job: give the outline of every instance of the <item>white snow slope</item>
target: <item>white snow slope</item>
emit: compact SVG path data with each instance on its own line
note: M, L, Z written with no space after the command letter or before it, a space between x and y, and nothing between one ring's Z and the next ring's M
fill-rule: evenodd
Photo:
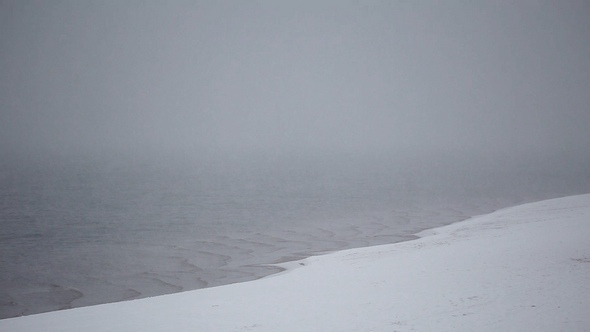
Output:
M396 244L343 251L284 264L289 271L255 281L137 300L0 320L0 331L59 331L63 332L126 331L354 331L590 331L590 195L580 195L518 206L444 227L421 233L422 239Z

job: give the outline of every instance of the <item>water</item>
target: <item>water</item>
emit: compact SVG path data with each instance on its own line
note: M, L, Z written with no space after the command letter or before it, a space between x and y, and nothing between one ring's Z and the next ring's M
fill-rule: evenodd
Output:
M590 191L590 186L583 167L565 170L546 160L516 161L464 158L446 155L403 158L361 155L301 155L286 157L267 156L227 157L202 156L198 158L169 157L145 158L126 156L104 158L90 157L5 159L0 168L0 318L131 299L255 279L279 271L268 264L327 251L408 240L416 231L457 221L499 208L536 200Z

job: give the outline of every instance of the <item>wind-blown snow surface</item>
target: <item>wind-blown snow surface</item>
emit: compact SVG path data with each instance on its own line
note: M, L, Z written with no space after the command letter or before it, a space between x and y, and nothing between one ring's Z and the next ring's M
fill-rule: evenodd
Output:
M343 251L283 264L288 271L255 281L137 300L0 320L0 331L253 331L484 331L589 331L590 324L590 195L581 195L523 205L421 233L422 238L408 242Z

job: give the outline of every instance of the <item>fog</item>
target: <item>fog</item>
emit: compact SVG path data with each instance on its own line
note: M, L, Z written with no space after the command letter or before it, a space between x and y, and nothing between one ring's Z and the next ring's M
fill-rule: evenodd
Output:
M278 1L0 0L0 283L0 318L123 300L256 279L272 273L267 264L322 252L408 240L416 232L518 204L590 191L590 9L589 1Z
M457 151L467 154L529 154L586 156L590 139L590 7L586 1L495 1L491 2L429 1L55 1L4 1L0 1L0 152L16 152L86 154L133 152L156 154L163 151L198 156L204 151L292 153L303 151L325 151L429 154L442 151Z

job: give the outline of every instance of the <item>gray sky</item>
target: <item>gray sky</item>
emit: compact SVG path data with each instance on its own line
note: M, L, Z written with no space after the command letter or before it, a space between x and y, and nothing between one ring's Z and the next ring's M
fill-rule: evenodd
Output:
M487 151L559 151L587 153L590 135L590 6L587 1L323 1L50 1L0 0L0 150L34 149L43 151L176 150L198 153L201 148L237 150L259 149L276 151L305 150L405 150L428 151L444 149Z

